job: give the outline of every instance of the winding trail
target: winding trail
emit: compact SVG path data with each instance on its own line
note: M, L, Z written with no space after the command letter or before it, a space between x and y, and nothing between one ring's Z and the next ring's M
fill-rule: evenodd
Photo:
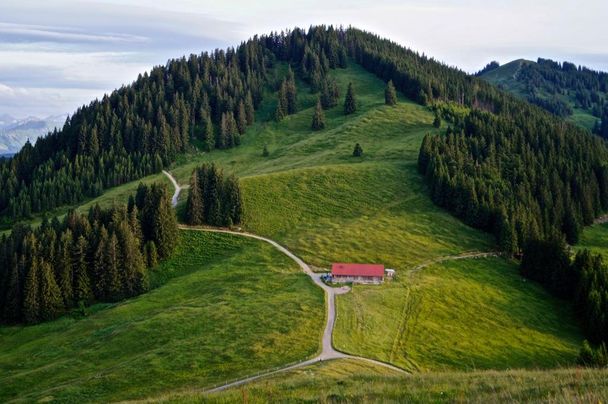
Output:
M408 274L412 274L420 271L425 268L434 264L441 263L447 261L466 259L482 258L491 257L497 257L502 255L498 252L482 252L475 251L471 252L466 252L461 254L455 255L446 256L438 257L434 259L427 261L412 268L408 272Z
M322 339L322 349L320 354L313 358L282 368L265 372L222 385L205 391L209 393L215 392L250 382L267 376L301 367L307 366L321 361L346 358L361 360L388 368L401 373L408 374L405 370L390 364L380 361L368 358L345 354L337 350L333 346L332 339L336 316L335 303L335 296L349 292L350 288L345 286L338 288L333 288L325 284L321 279L321 274L313 272L309 265L293 253L275 241L265 237L250 233L224 229L179 225L180 229L191 231L200 231L230 234L261 240L270 244L297 263L304 273L308 275L316 285L324 290L326 298L326 323ZM175 188L175 192L172 199L173 206L177 206L177 199L182 188L171 174L163 169L163 173L171 180Z
M172 197L172 206L175 207L177 206L178 200L179 195L182 189L182 188L177 182L173 176L167 171L166 170L162 170L163 174L169 178L169 179L172 183L175 189L174 193Z

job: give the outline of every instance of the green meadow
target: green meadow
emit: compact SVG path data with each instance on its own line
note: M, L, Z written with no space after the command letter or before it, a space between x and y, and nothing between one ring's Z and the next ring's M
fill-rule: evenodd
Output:
M87 310L86 316L68 315L55 321L32 326L0 327L0 401L5 402L17 399L29 402L39 401L102 402L148 397L170 390L189 388L201 389L223 381L310 357L318 351L320 336L324 321L324 296L295 263L266 243L235 236L181 230L178 248L173 257L154 269L152 276L153 291L120 303L97 305Z
M537 368L573 365L582 338L569 306L519 276L515 263L499 258L475 259L442 262L412 273L412 267L441 257L494 249L494 241L488 234L470 228L433 204L416 166L419 147L425 133L434 132L432 112L401 97L396 107L384 106L384 83L352 62L347 69L333 71L343 96L350 81L355 85L359 111L344 117L341 104L326 112L327 128L314 133L310 128L315 97L304 83L298 82L299 112L278 123L268 119L275 109L276 97L269 93L257 114L258 121L248 130L238 148L207 153L196 152L180 157L170 170L182 185L187 185L193 167L209 161L240 177L244 208L243 229L276 240L320 270L337 261L378 262L397 270L397 280L378 286L355 286L350 293L337 297L338 314L333 343L343 351L392 363L416 373L406 379L388 370L359 362L337 361L295 371L208 398L212 401L335 401L405 401L457 400L472 393L489 400L535 398L579 392L551 385L561 374L526 371L475 373L435 373L439 371L486 369ZM109 401L142 398L194 401L201 399L200 390L216 383L313 356L317 352L324 323L324 295L293 262L263 242L226 235L181 231L178 252L154 270L152 292L117 304L93 306L84 317L76 314L32 327L0 327L0 400ZM137 188L138 181L115 188L78 208L85 211L92 203L109 204L125 201ZM598 373L586 372L580 381L582 387L598 382ZM363 158L351 156L356 142L364 148ZM510 386L516 380L530 384L536 378L536 387ZM188 190L183 190L177 212L183 210ZM143 180L169 182L161 173ZM563 383L576 377L573 371L564 371ZM276 73L279 78L287 67L281 66ZM271 155L261 156L265 144Z

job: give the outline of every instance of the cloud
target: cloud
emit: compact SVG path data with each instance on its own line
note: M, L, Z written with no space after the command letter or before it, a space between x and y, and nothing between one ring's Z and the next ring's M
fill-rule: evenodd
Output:
M175 57L235 45L253 35L298 26L305 28L312 24L352 25L375 32L451 65L456 65L470 72L477 70L490 60L506 61L521 57L550 57L586 65L608 71L608 57L604 47L608 40L608 32L603 21L608 13L608 2L601 0L587 0L584 7L566 0L512 0L508 2L490 2L482 0L315 0L286 2L277 0L229 0L173 0L169 2L142 0L0 0L0 83L0 114L9 111L18 116L72 112L80 105L135 79L138 74Z
M63 28L48 26L20 24L4 23L0 23L0 39L7 41L15 40L16 41L45 41L68 42L104 42L115 43L119 42L128 43L139 43L147 41L149 39L143 36L124 34L102 33L89 33L74 29Z

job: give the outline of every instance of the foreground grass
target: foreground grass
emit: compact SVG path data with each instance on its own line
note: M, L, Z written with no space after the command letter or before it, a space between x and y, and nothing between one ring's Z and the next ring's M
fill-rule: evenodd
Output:
M582 338L576 325L570 305L552 297L540 286L520 278L515 264L500 258L486 258L450 261L430 266L409 275L403 274L395 281L379 286L355 286L352 293L337 297L338 317L335 339L336 347L349 353L364 354L414 370L539 368L555 367L574 363Z
M471 402L480 403L503 402L544 402L555 403L578 402L605 402L608 398L608 370L578 369L559 369L547 371L529 370L420 373L406 376L392 374L374 365L348 360L340 360L320 364L296 370L223 392L210 395L192 393L163 397L166 402L206 402L215 403L238 402L260 403L271 402L332 402L349 403L372 402L392 403L411 402Z
M324 295L291 260L263 242L227 235L182 231L177 254L156 269L152 282L159 287L144 295L115 305L97 305L89 316L79 319L68 317L35 326L0 328L0 401L5 402L12 400L105 401L140 398L179 388L202 388L221 381L309 357L317 352L323 323Z

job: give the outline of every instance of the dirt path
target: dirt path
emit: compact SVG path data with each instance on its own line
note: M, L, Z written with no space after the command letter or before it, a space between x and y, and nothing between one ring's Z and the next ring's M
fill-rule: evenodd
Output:
M416 266L408 271L408 274L412 274L418 272L423 269L431 265L447 261L465 259L469 259L491 257L497 257L501 254L497 252L467 252L457 255L445 256L436 258L423 263Z
M165 174L169 179L172 183L175 189L174 193L172 197L172 206L175 207L177 206L178 200L179 195L182 189L182 188L177 182L173 176L167 171L166 170L162 170L163 174Z
M308 275L316 285L324 290L326 297L326 323L322 339L322 349L319 355L311 359L279 369L275 369L231 382L211 389L205 390L205 392L215 392L250 382L270 375L313 364L321 361L345 358L361 360L388 368L401 373L408 374L405 370L387 363L368 358L345 354L336 350L333 346L332 340L336 316L335 303L335 296L349 292L350 288L345 286L340 288L333 288L325 284L321 279L321 274L313 272L309 265L286 248L275 241L265 237L250 233L223 229L200 227L194 227L183 225L179 225L181 229L192 231L201 231L231 234L260 240L270 244L297 263L304 273ZM182 188L171 174L163 169L163 173L171 180L175 188L175 192L172 199L173 206L177 206L177 199Z

